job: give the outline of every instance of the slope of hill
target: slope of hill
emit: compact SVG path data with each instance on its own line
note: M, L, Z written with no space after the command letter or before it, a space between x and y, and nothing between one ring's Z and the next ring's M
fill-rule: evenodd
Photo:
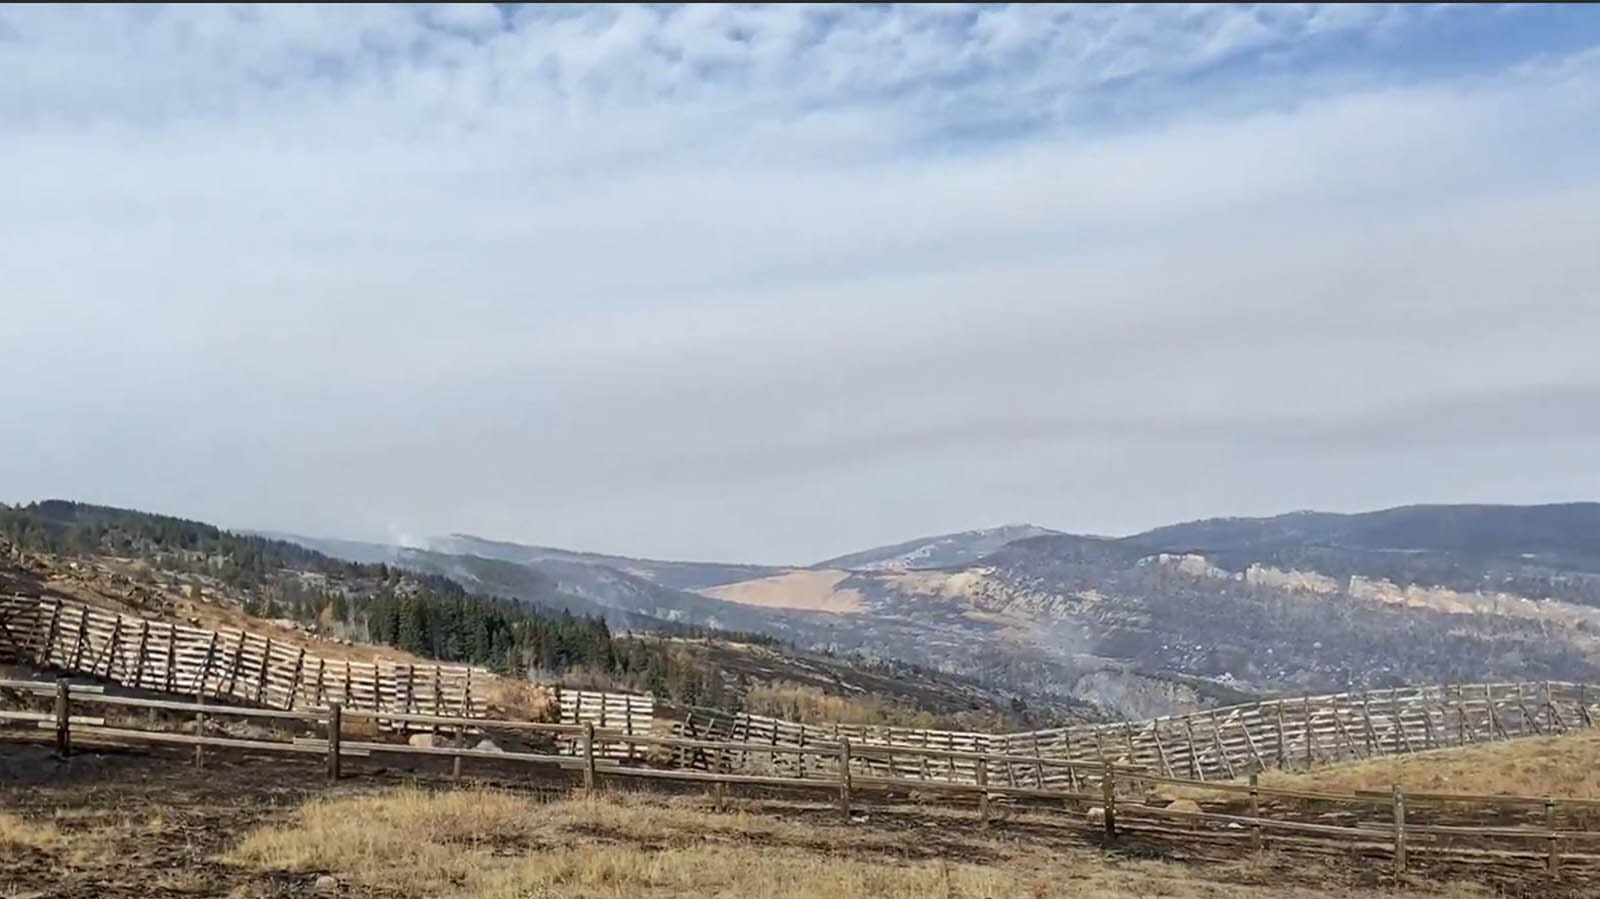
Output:
M327 540L328 547L387 562L343 562L301 545L256 535L234 534L191 520L50 500L17 508L0 507L0 590L28 595L58 595L169 620L339 641L341 654L362 656L365 641L391 648L376 652L482 664L514 676L534 671L542 681L608 689L647 690L668 701L717 706L733 711L764 709L776 699L838 709L871 722L953 727L983 725L1028 726L1093 719L1093 712L1069 703L1021 702L1018 695L911 666L796 651L767 636L709 629L597 603L571 593L537 569L497 560L405 549L386 554L369 544ZM726 606L740 613L746 608L685 593L705 620ZM642 636L616 636L608 624L614 619Z
M1016 540L1055 534L1059 532L1029 524L1013 524L993 528L974 530L917 539L849 554L816 563L810 567L820 569L866 570L933 568L943 568L971 563Z
M1220 552L1302 545L1331 546L1370 552L1432 552L1485 561L1517 563L1529 560L1563 569L1600 571L1600 503L1567 503L1532 506L1477 505L1416 505L1355 514L1299 512L1265 518L1230 518L1203 520L1159 528L1127 538L1129 543L1172 551Z
M1389 789L1392 784L1401 783L1418 792L1544 796L1600 800L1600 731L1588 729L1553 736L1537 737L1348 762L1305 772L1270 771L1262 773L1263 784L1293 789L1336 792Z
M1202 554L1226 568L1241 570L1253 564L1314 571L1337 578L1359 577L1388 580L1402 587L1412 585L1444 587L1464 591L1495 591L1600 606L1600 503L1571 503L1534 506L1454 505L1410 506L1350 515L1302 512L1268 518L1207 520L1163 527L1124 540L1146 550Z
M429 538L425 541L427 550L458 556L476 556L535 566L561 565L574 572L585 566L595 566L612 570L672 590L693 590L774 575L787 569L754 565L665 561L581 552L491 540L465 535L454 534L444 537Z
M1600 576L1592 573L1600 513L1596 503L1538 507L1420 506L1355 515L1297 513L1265 519L1220 519L1170 526L1125 538L1083 537L1024 526L968 532L855 553L806 569L651 562L462 538L435 541L429 550L391 550L395 562L465 580L478 589L537 601L547 582L626 628L629 614L777 634L796 645L891 658L973 678L990 687L1095 702L1115 714L1140 718L1280 691L1334 691L1412 682L1539 678L1588 679L1600 659Z

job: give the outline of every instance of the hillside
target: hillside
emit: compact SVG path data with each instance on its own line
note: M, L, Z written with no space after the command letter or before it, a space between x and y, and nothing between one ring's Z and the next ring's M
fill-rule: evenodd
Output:
M1334 792L1387 789L1399 782L1418 792L1543 796L1600 800L1600 731L1582 730L1554 736L1528 738L1333 765L1308 772L1292 773L1271 770L1261 775L1261 782L1273 786Z
M968 564L994 552L1009 543L1027 538L1059 534L1059 532L1029 524L1012 524L993 528L974 530L917 539L849 554L816 563L810 567L820 569L860 570L942 568Z
M773 634L796 646L899 660L973 679L988 689L1096 703L1112 714L1135 718L1177 712L1268 694L1374 688L1404 683L1506 679L1590 679L1600 663L1599 504L1536 506L1415 506L1354 515L1307 512L1260 519L1216 519L1170 526L1123 538L1085 537L1024 525L923 538L795 568L648 561L460 537L428 541L429 549L387 547L391 563L452 577L483 591L546 603L551 585L575 611L604 615L615 626L632 627L630 616ZM377 552L369 547L332 549L340 554Z
M1252 564L1312 571L1344 580L1353 576L1386 580L1400 586L1444 587L1460 591L1493 591L1600 606L1600 503L1568 503L1534 506L1457 505L1410 506L1350 515L1304 512L1266 518L1212 519L1160 528L1127 538L1124 542L1151 551L1200 554L1230 570L1242 570Z
M834 708L872 723L918 723L924 726L1029 725L1093 719L1093 711L1065 702L1022 702L1017 695L904 664L799 651L764 635L712 629L597 604L571 593L539 570L495 560L418 552L399 564L341 561L297 544L256 535L235 534L195 521L51 500L17 508L0 507L0 590L28 595L55 595L169 620L271 632L283 639L315 642L320 653L358 657L380 654L479 664L512 675L577 686L652 692L667 701L751 712L777 702ZM718 609L725 604L691 595L703 608Z
M539 546L531 546L458 534L426 540L426 549L450 555L482 557L535 566L567 566L569 571L584 566L596 566L610 569L664 588L684 591L770 576L785 570L766 566L714 563L666 561L571 551Z

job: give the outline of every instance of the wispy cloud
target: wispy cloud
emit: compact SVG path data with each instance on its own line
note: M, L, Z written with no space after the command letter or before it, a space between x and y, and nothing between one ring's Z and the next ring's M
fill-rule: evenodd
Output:
M24 385L7 420L22 436L0 460L0 482L14 498L58 494L151 506L247 525L380 537L388 531L467 531L647 554L805 559L920 530L1032 518L1100 532L1198 514L1417 498L1546 498L1597 494L1586 431L1530 452L1542 473L1506 472L1505 439L1529 426L1494 398L1600 380L1588 337L1600 327L1593 235L1600 226L1600 14L1558 7L732 7L273 7L0 8L0 267L6 274L0 377ZM1455 442L1413 442L1391 411L1449 406ZM1457 454L1459 464L1395 464L1407 454Z

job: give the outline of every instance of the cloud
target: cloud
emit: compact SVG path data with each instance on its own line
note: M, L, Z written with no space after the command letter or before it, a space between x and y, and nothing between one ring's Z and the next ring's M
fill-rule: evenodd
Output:
M1104 532L1180 518L1372 500L1476 498L1491 479L1515 496L1583 498L1600 486L1578 460L1594 436L1563 418L1587 407L1600 275L1589 237L1600 229L1600 16L1550 24L1551 10L1411 7L266 7L0 10L0 107L0 260L7 275L0 376L17 385L0 479L14 499L50 494L139 505L247 526L356 536L457 531L652 555L788 560L823 557L899 536L1021 519ZM1507 455L1548 426L1552 442Z

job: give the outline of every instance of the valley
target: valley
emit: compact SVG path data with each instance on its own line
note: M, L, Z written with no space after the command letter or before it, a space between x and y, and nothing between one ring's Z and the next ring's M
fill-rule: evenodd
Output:
M1295 513L1268 519L1225 519L1176 525L1122 538L1087 537L1026 525L941 535L791 568L639 559L451 535L403 547L276 534L250 538L349 565L377 568L545 613L602 621L611 632L677 640L670 652L687 670L738 669L723 646L772 644L766 655L797 660L789 675L765 676L844 696L850 678L836 672L895 666L918 682L961 684L937 711L1034 709L1047 720L1144 718L1275 696L1382 688L1409 684L1506 680L1593 680L1600 676L1600 558L1583 535L1600 532L1600 507L1592 503L1536 507L1418 507L1355 515ZM637 688L642 680L563 664L563 677L595 687ZM690 677L689 694L699 700L747 691L730 675ZM41 504L12 511L17 520L47 519L72 505ZM831 686L804 671L809 666L833 667Z
M404 566L466 578L478 588L537 601L541 593L526 580L541 575L621 624L634 615L779 635L797 646L900 660L975 680L993 688L1094 704L1113 717L1147 717L1261 696L1385 687L1411 683L1545 678L1585 680L1600 670L1600 567L1590 534L1600 532L1600 505L1579 503L1536 507L1411 507L1357 515L1294 513L1267 519L1221 519L1170 526L1123 538L1084 537L1027 525L935 536L792 568L664 562L561 551L456 535L416 547L365 547L366 552ZM336 545L302 540L338 554Z

